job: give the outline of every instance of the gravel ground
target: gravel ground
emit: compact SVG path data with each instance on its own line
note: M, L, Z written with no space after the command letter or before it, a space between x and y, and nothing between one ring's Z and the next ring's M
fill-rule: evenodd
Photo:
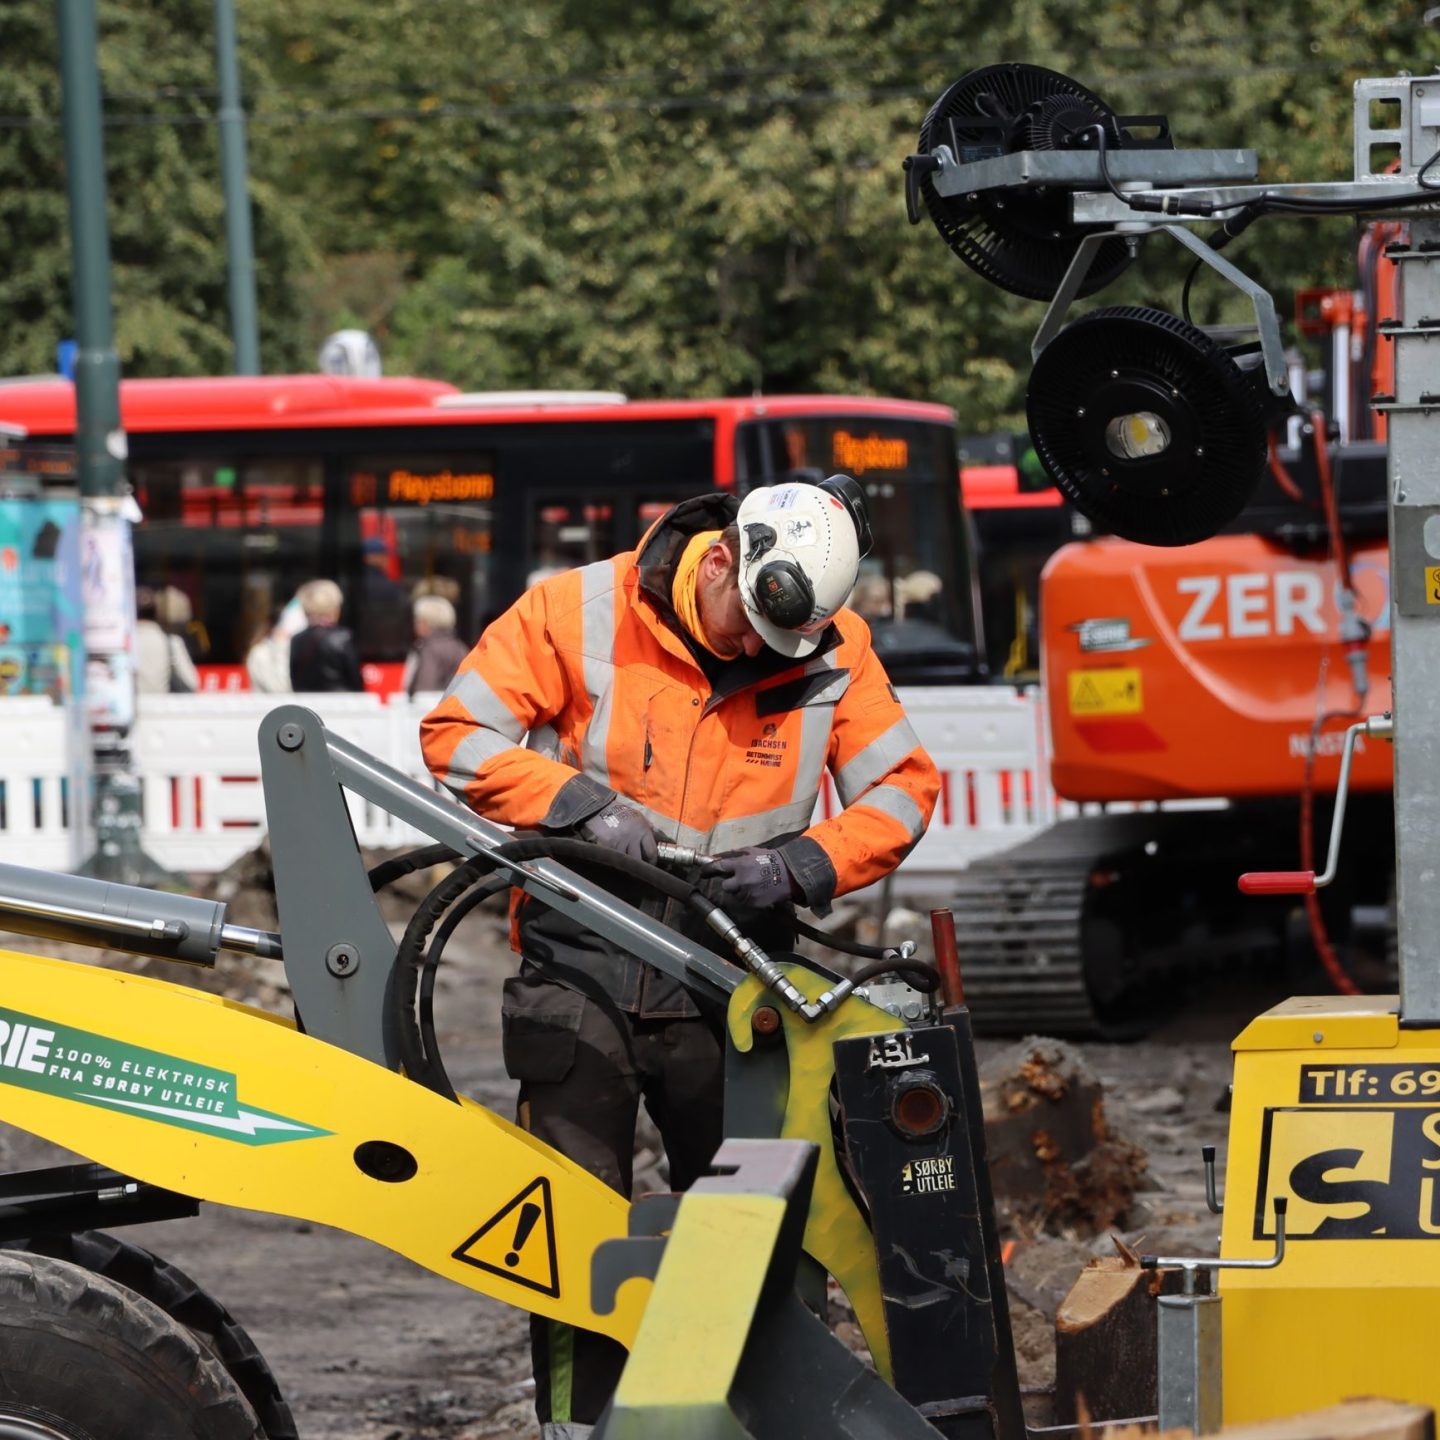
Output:
M163 1254L225 1303L266 1354L307 1440L480 1440L538 1436L531 1411L526 1316L436 1277L395 1255L348 1235L293 1220L211 1206L193 1219L127 1229L126 1236ZM1229 1080L1228 1041L1254 1013L1281 997L1278 988L1236 983L1194 996L1182 1013L1146 1041L1126 1045L1086 1044L1076 1047L1104 1084L1109 1125L1146 1152L1149 1169L1120 1236L1147 1249L1214 1253L1219 1222L1206 1212L1199 1146L1211 1141L1224 1153L1226 1117L1217 1107ZM446 1065L458 1089L508 1115L513 1108L514 1086L504 1073L498 1047L499 986L512 965L499 915L481 911L457 934L439 978L435 1010ZM1115 1252L1109 1235L1021 1235L1009 1269L1018 1353L1034 1424L1045 1419L1044 1389L1053 1379L1052 1315L1087 1257ZM274 1002L284 997L270 981L279 967L228 959L220 984ZM30 1137L0 1124L0 1159L8 1169L50 1163L64 1157ZM637 1188L663 1188L651 1141L642 1136ZM232 922L265 925L264 906L235 903ZM69 954L63 947L19 939L14 947ZM981 1040L981 1063L1011 1042Z

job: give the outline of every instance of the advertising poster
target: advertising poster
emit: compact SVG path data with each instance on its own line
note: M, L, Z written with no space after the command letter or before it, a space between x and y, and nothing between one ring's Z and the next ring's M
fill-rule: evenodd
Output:
M134 569L131 522L119 507L92 500L83 508L80 535L80 591L83 608L85 648L88 657L84 679L85 706L91 728L103 731L126 731L135 721L135 693L133 640L135 623Z
M61 703L81 693L84 622L81 584L79 503L76 499L0 498L0 695L45 694Z
M81 536L81 581L84 610L86 648L90 653L127 652L134 626L134 568L130 522L118 511L101 510L92 503L86 510Z

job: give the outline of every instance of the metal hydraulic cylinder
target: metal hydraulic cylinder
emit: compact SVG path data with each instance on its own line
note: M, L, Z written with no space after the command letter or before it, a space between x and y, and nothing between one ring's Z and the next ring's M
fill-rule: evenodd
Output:
M223 942L226 907L220 902L84 877L53 873L0 863L0 925L23 933L67 942L107 945L134 953L209 966Z

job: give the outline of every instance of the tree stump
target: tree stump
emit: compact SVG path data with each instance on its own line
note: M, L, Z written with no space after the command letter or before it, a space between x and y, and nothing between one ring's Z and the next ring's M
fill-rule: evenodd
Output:
M1124 1220L1147 1162L1137 1146L1112 1134L1106 1121L1102 1085L1074 1048L1057 1040L1029 1038L988 1061L981 1070L981 1092L989 1167L1000 1221L1017 1229L1064 1229L1089 1236Z

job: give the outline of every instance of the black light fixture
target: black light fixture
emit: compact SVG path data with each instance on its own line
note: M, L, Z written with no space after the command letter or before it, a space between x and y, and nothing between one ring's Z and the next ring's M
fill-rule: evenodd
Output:
M1090 312L1063 329L1038 355L1027 387L1027 419L1038 456L1058 487L1095 525L1130 541L1167 546L1187 545L1215 534L1244 509L1266 464L1266 436L1273 402L1259 356L1244 346L1237 356L1180 317L1147 307L1111 307Z
M955 160L964 163L1028 151L1099 148L1096 126L1103 128L1106 151L1171 146L1163 117L1122 117L1077 81L1043 67L1022 63L1006 63L977 68L950 86L931 107L920 130L918 153L926 157L940 145L948 145ZM1068 194L1064 190L998 189L944 196L935 189L932 171L908 165L907 199L912 221L918 220L917 195L950 248L973 270L1013 294L1045 300L1055 295L1080 237L1106 227L1075 225L1070 218ZM1079 294L1094 293L1116 278L1132 260L1139 237L1113 238L1101 245ZM1159 134L1140 139L1136 123Z
M1187 545L1215 534L1243 511L1266 468L1267 428L1291 407L1273 297L1216 253L1261 213L1263 207L1223 204L1211 195L1174 193L1189 180L1229 178L1239 157L1227 152L1201 151L1116 163L1119 151L1172 151L1169 123L1163 115L1121 115L1076 81L1028 64L998 64L974 70L943 92L924 120L918 154L907 157L907 208L915 222L923 205L952 250L972 269L1011 293L1051 302L1036 336L1026 403L1030 433L1039 461L1059 489L1096 527L1131 541L1164 546ZM1109 285L1134 258L1145 235L1163 231L1249 297L1255 312L1258 343L1225 347L1176 314L1141 306L1101 308L1063 326L1070 304ZM1105 192L1126 206L1123 219L1102 223L1074 219L1077 191ZM1178 219L1226 215L1209 244L1190 234Z

